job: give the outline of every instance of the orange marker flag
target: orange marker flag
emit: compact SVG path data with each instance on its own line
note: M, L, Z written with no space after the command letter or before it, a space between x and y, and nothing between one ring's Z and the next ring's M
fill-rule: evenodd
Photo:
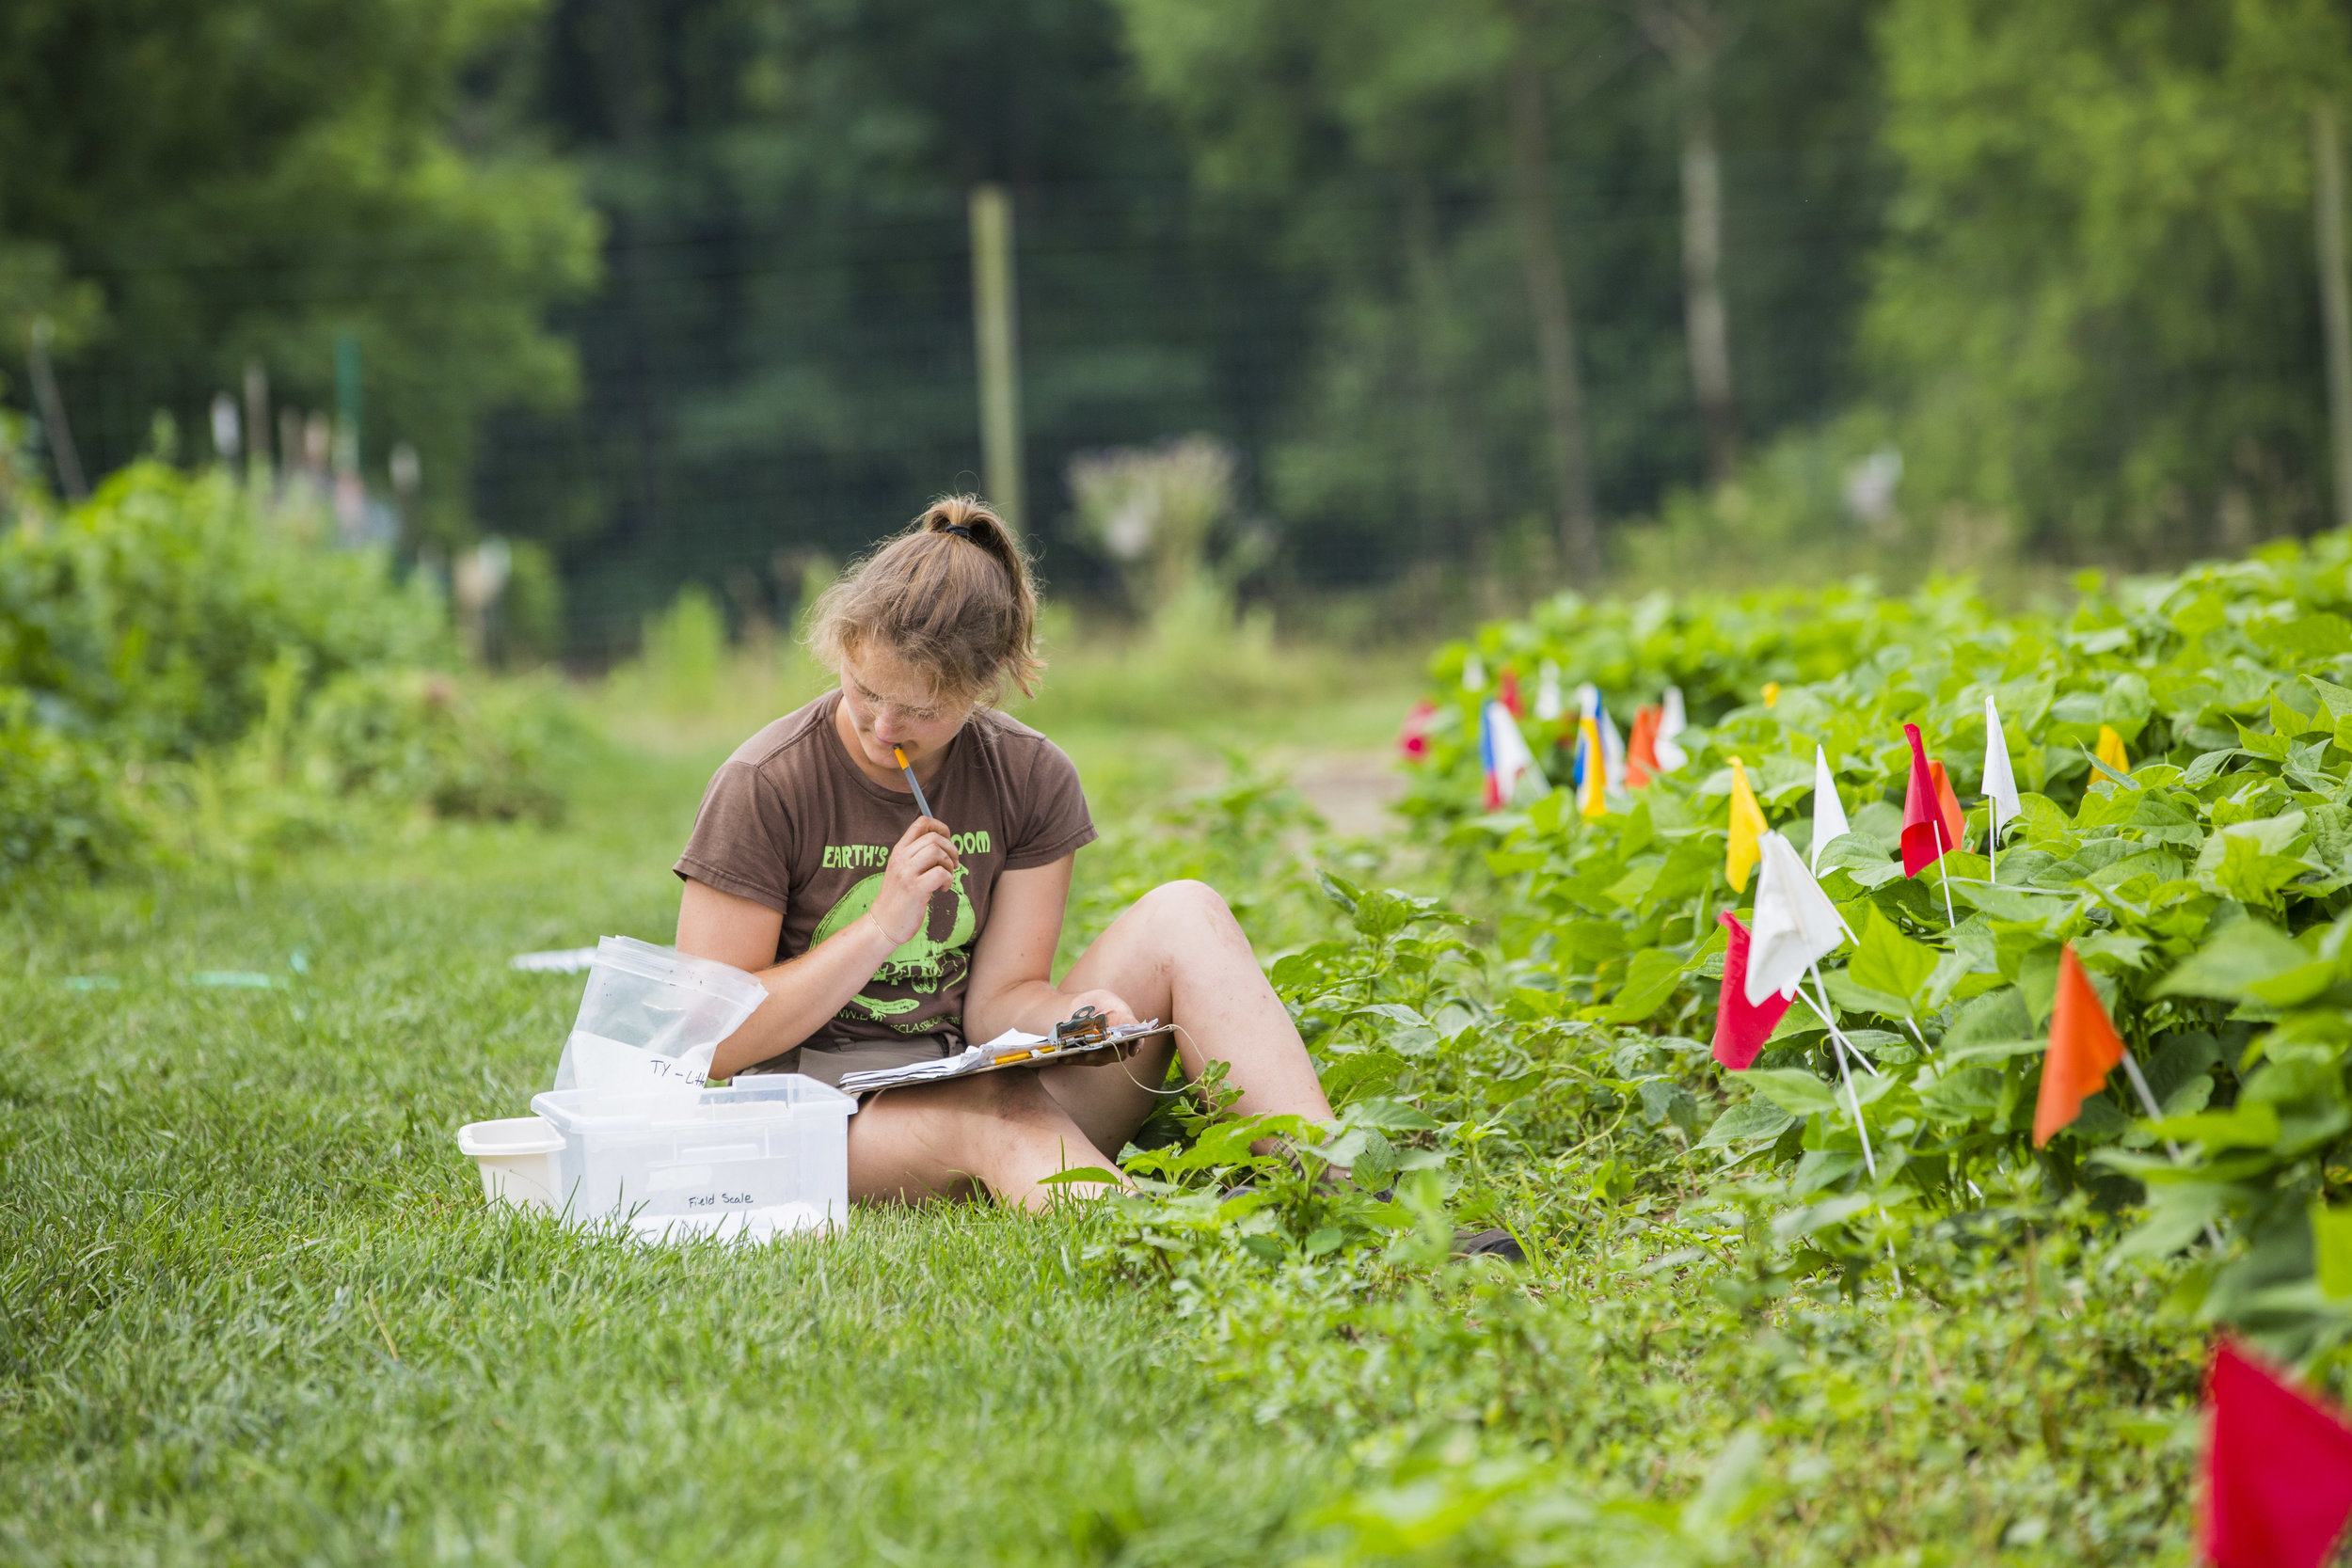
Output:
M1958 800L1943 763L1939 760L1931 760L1930 775L1944 829L1946 847L1954 850L1964 850L1966 847L1966 816Z
M2077 1118L2083 1100L2104 1088L2107 1073L2124 1060L2124 1048L2070 942L2062 948L2049 1039L2045 1053L2034 1127L2034 1146L2040 1148Z
M1654 744L1662 710L1653 705L1637 708L1627 748L1626 781L1629 787L1644 787L1661 770Z
M1725 866L1726 879L1735 894L1741 893L1760 859L1759 839L1769 829L1739 757L1729 760L1733 779L1729 816L1729 836Z

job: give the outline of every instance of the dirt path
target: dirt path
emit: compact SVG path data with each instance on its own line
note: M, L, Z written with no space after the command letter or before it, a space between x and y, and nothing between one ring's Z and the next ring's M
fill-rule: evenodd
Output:
M1397 821L1388 808L1404 795L1406 781L1396 767L1392 753L1384 750L1267 755L1263 764L1271 770L1284 774L1340 836L1350 837L1381 833L1394 828Z

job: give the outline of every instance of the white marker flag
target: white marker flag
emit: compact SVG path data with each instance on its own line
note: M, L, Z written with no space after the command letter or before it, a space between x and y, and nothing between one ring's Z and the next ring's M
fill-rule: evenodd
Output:
M2010 756L1994 697L1988 693L1985 700L1987 747L1983 768L1983 792L1992 803L1992 835L1997 841L2002 824L2020 816L2022 809L2014 779Z
M1483 710L1491 774L1501 804L1491 809L1506 808L1515 798L1519 780L1530 775L1548 783L1544 772L1508 709L1499 701L1489 700Z
M1538 687L1534 712L1534 719L1544 723L1559 720L1565 711L1560 681L1560 672L1555 660L1546 659L1540 664Z
M1653 740L1653 750L1661 769L1670 771L1678 769L1688 762L1688 754L1674 738L1687 727L1683 695L1676 685L1665 689L1661 701L1661 714Z
M1813 825L1811 843L1811 868L1818 877L1820 861L1826 847L1833 840L1849 832L1851 828L1822 746L1817 745L1817 759Z
M1803 976L1820 958L1838 946L1846 935L1842 918L1785 836L1769 831L1757 840L1761 867L1751 934L1745 991L1750 1006L1760 1006L1771 993L1793 996Z

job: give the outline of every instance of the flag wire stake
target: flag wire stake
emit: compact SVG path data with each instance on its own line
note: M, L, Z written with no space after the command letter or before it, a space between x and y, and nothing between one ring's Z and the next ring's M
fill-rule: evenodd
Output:
M1846 1059L1846 1047L1833 1025L1832 1037L1851 1111L1854 1117L1867 1168L1873 1183L1878 1180L1874 1157L1858 1099Z
M1859 1101L1846 1058L1849 1052L1875 1075L1879 1072L1858 1050L1844 1040L1841 1031L1825 1009L1816 1005L1813 998L1805 995L1800 986L1797 993L1819 1014L1829 1030L1861 1144L1867 1169L1874 1185L1878 1179L1874 1157ZM1899 1267L1890 1233L1884 1237L1897 1298L1901 1298L1902 1289ZM1817 985L1826 999L1825 988L1821 983L1817 961L1811 968ZM1881 1204L1876 1209L1891 1229L1891 1220Z
M2133 1053L2127 1046L2122 1050L2122 1062L2129 1079L2151 1120L2162 1120L2162 1114ZM2177 1162L2181 1157L2181 1150L2168 1138L2165 1142L2169 1151Z
M1826 990L1816 960L1809 968L1822 999L1819 1004L1799 986L1796 992L1822 1021L1830 1034L1862 1148L1867 1169L1874 1185L1879 1178L1862 1111L1846 1059L1849 1052L1877 1077L1881 1073L1859 1050L1846 1041L1827 1006ZM1891 1220L1882 1204L1875 1207L1890 1229L1884 1239L1896 1297L1900 1300L1903 1290L1899 1267L1891 1234Z
M1846 1040L1827 1008L1825 986L1821 988L1822 1000L1819 1002L1811 995L1805 992L1800 983L1793 994L1820 1017L1828 1030L1847 1051L1851 1052L1873 1076L1883 1076L1880 1071L1865 1053ZM1818 965L1815 967L1816 981L1819 986Z
M1955 851L1945 842L1940 803L1938 801L1933 826L1939 852L1936 862L1939 877L1939 884L1947 906L1947 930L1955 927L1957 923L1948 885L1948 868L1943 863L1945 857Z
M2137 1097L2152 1122L2163 1119L2161 1111L2133 1053L2126 1045L2122 1052L2122 1065ZM2216 1225L2209 1218L2204 1225L2204 1235L2217 1253L2223 1248L2222 1239ZM2169 1156L2176 1165L2184 1164L2184 1155L2176 1142L2167 1136L2163 1141Z
M1849 1040L1845 1040L1830 1008L1825 984L1820 975L1817 959L1809 966L1821 1005L1815 1008L1830 1030L1873 1076L1882 1076L1874 1063Z

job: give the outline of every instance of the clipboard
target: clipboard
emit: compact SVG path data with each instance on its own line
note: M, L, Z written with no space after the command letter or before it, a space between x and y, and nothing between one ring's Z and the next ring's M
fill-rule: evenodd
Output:
M891 1068L867 1069L843 1074L838 1085L844 1093L864 1094L891 1087L953 1081L987 1072L1053 1065L1122 1047L1171 1030L1172 1026L1154 1020L1114 1028L1089 1005L1070 1020L1057 1025L1053 1037L1041 1037L1012 1029L985 1044L971 1045L956 1055Z

